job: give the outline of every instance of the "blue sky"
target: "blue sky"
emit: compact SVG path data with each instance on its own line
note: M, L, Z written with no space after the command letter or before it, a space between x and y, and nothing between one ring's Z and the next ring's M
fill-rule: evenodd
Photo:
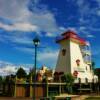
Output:
M82 37L87 40L91 43L92 54L93 60L96 64L96 67L100 67L100 62L99 64L100 56L100 49L99 45L100 41L99 39L100 35L100 0L8 0L0 0L0 67L3 68L3 67L7 68L7 66L12 66L10 67L15 68L20 66L24 66L25 68L29 68L33 66L34 64L34 46L32 42L32 39L37 35L38 35L41 41L40 46L38 49L38 68L42 66L43 65L45 65L51 68L54 68L56 64L57 57L59 49L59 45L55 43L55 38L63 32L69 29L73 30Z

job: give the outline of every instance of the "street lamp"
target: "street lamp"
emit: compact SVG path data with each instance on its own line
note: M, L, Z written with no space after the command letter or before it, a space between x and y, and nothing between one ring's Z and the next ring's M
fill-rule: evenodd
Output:
M33 100L36 100L35 93L35 88L36 76L36 68L37 64L36 66L37 62L37 46L39 45L40 41L36 36L33 40L33 43L35 47L35 56L34 60L35 58L34 63L34 95Z

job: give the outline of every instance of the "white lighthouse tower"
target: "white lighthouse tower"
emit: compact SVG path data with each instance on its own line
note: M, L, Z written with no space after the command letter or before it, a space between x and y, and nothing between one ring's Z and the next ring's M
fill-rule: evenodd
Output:
M86 41L81 38L74 32L70 30L62 34L60 38L59 38L55 41L60 44L60 49L57 62L55 71L58 72L70 73L74 75L76 78L75 82L77 83L77 82L81 81L81 83L91 82L90 83L93 81L93 72L91 66L91 59L90 44Z

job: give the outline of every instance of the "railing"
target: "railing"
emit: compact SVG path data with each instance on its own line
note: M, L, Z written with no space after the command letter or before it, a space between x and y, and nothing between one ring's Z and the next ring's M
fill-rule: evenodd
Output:
M78 78L74 80L74 83L92 83L94 81L91 79L87 79L86 81L86 78Z
M48 95L51 97L59 94L57 91L48 91Z
M91 52L88 50L86 50L82 49L81 51L83 55L91 55Z
M91 61L85 61L86 64L91 64Z

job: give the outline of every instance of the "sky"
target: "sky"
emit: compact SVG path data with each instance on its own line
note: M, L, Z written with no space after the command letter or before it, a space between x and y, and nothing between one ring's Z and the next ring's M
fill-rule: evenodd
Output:
M37 68L42 68L40 67L44 65L49 67L50 68L54 69L56 65L59 49L59 45L55 43L56 37L60 35L67 30L70 29L74 31L83 38L89 41L91 45L92 59L95 63L95 67L100 67L100 45L99 47L100 41L100 0L0 0L0 74L4 75L7 74L15 72L21 66L28 71L34 66L34 46L32 41L36 35L37 36L38 36L40 40L40 44L38 48L37 61Z

